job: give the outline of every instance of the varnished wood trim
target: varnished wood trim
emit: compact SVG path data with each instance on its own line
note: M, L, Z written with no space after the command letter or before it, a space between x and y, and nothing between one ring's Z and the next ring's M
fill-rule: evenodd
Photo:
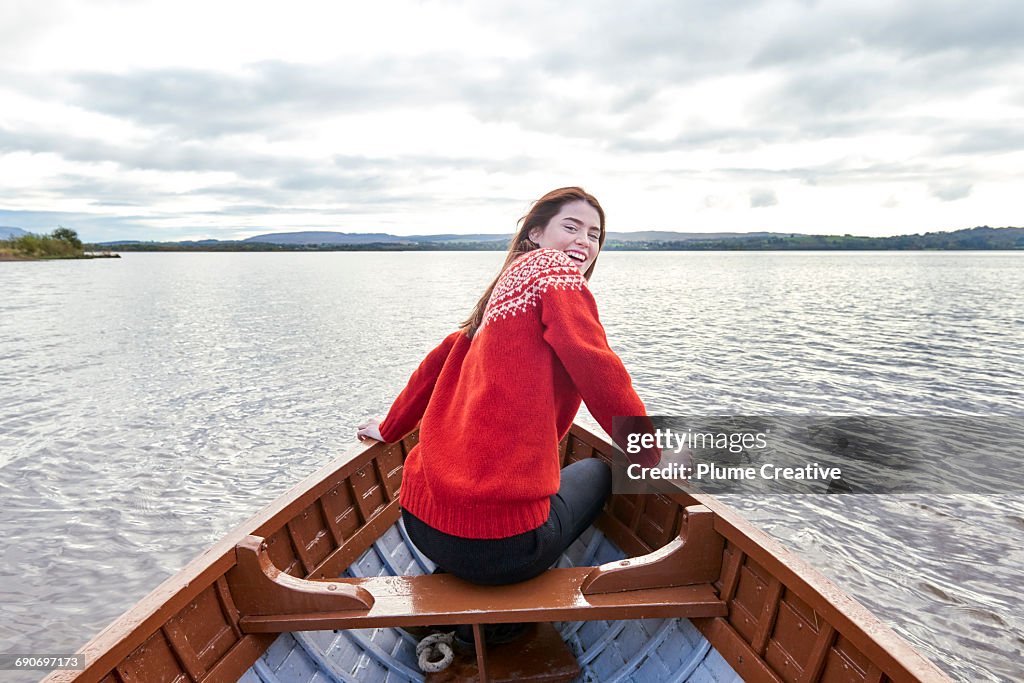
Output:
M185 634L176 620L172 619L164 625L163 632L173 654L191 678L196 681L201 680L206 674L206 670L202 665L195 650L189 643Z
M372 459L373 470L378 482L384 499L386 503L390 503L393 499L387 485L387 477L381 465L381 459L379 456Z
M726 615L726 607L710 584L650 588L581 596L581 589L593 567L554 568L528 581L504 586L481 586L470 584L449 574L396 577L341 578L331 582L289 582L275 586L253 576L255 571L265 571L265 564L255 569L244 552L230 581L260 589L258 595L239 603L240 608L253 610L251 614L242 614L241 629L248 633L385 627L407 625L572 621L635 618L639 613L648 618L665 617L708 617ZM337 598L333 606L326 598L327 588L333 588ZM363 596L364 600L353 600L348 596ZM266 577L273 581L273 572Z
M251 534L268 538L332 488L349 485L361 528L372 522L375 532L392 514L397 519L397 505L367 511L366 501L351 487L351 476L381 454L383 445L358 448L303 480L293 489L232 532L137 604L81 650L89 663L85 672L56 672L46 679L47 683L75 680L93 683L110 673L126 656L160 630L163 624L225 573L234 563L234 547L240 539ZM710 497L681 493L671 496L682 506L703 503L716 512L715 529L729 540L737 552L744 552L819 614L878 667L880 679L890 678L896 683L907 681L950 681L941 672L855 601L764 533L750 525L734 511ZM270 643L273 637L260 641L245 636L210 671L203 681L235 681ZM773 683L778 679L762 659L749 660L751 649L745 642L746 650L734 642L739 636L724 619L699 620L732 652L725 657L739 671L732 658L766 682ZM372 532L368 531L335 551L317 569L340 570L356 558L351 556ZM581 427L575 426L571 433L595 449L593 456L608 460L613 446ZM643 506L637 505L629 526L634 538ZM405 456L417 441L413 433L401 441ZM384 489L381 498L386 501L389 493L383 479L375 483ZM231 676L218 676L236 666ZM762 666L770 674L766 677L758 673Z
M238 679L242 676L276 639L277 635L259 634L245 636L214 665L202 683L237 683Z
M629 521L627 525L632 534L640 541L639 528L645 510L644 509L643 501L637 496L633 509L632 517Z
M335 547L340 547L345 541L335 513L328 512L328 506L323 502L327 495L334 497L338 496L338 490L348 490L347 484L342 483L331 489L322 496L317 499L322 514L328 529L334 542Z
M637 590L647 588L700 584L708 584L718 578L723 550L723 538L713 530L713 514L704 506L697 505L686 509L687 524L681 534L669 543L648 554L625 561L607 563L591 570L581 588L584 595Z
M728 557L723 566L721 592L722 600L728 603L733 599L739 582L740 570L744 557L744 553L735 546L730 544L731 552Z
M292 520L289 520L285 525L288 538L295 552L295 555L300 561L304 575L309 575L315 568L306 546L293 527Z
M706 619L693 619L694 623L712 645L732 667L745 683L784 683L760 656L724 618L717 617Z
M306 575L309 577L337 577L368 548L391 526L399 519L402 512L397 498L382 508L371 518L369 522L365 523L340 546L333 551L317 566Z
M239 613L230 594L225 577L221 576L215 582L217 598L226 619L232 630L239 639L244 637L238 626Z
M472 629L473 632L477 665L477 678L479 683L489 683L490 679L488 673L487 665L486 642L484 631L480 624L473 624Z
M360 492L355 483L357 478L365 478L369 476L365 471L365 467L352 474L347 481L354 505L359 515L360 525L364 525L373 515L373 510L369 508L364 493L372 489L372 486L368 487L364 492ZM363 477L358 477L361 472Z
M654 550L641 540L634 531L630 529L619 519L604 510L595 523L595 526L628 556L644 555Z
M679 492L670 496L683 507L699 503L704 504L716 513L715 527L731 544L761 566L829 623L871 661L880 667L884 674L897 683L916 681L927 683L951 683L950 678L868 610L807 563L786 549L776 540L744 519L739 513L711 496ZM614 447L579 425L574 425L571 432L583 438L589 438L603 443L597 450L610 455Z
M575 437L582 441L595 450L594 456L602 455L604 459L609 459L614 451L614 446L603 438L597 435L588 429L578 424L574 424L568 434L567 438Z
M771 633L777 616L783 588L782 583L775 577L770 577L765 601L758 619L758 625L751 645L758 654L763 657Z
M320 514L325 523L333 545L335 549L341 546L344 540L341 536L340 531L336 526L336 522L328 512L327 508L324 504L324 500L322 496L315 503Z
M369 446L360 446L314 472L251 518L245 521L159 586L101 632L79 651L86 656L87 665L83 671L61 670L52 673L44 679L46 683L96 683L106 676L135 649L145 642L171 618L225 574L235 563L235 545L249 534L270 537L289 521L334 487L348 484L349 477L375 457L384 446L380 443ZM335 551L334 556L342 559L365 542L367 548L374 539L366 540L367 534L362 534L358 541L351 539L344 546L345 552ZM212 680L212 672L221 667L223 660L211 668L206 679ZM238 674L243 673L259 655L261 648ZM237 643L230 652L248 652ZM251 647L254 642L250 637L242 639ZM366 518L360 518L363 527L366 523ZM272 638L263 645L264 650Z
M810 656L798 683L813 683L819 679L824 668L828 653L835 641L836 631L832 625L825 623L821 625Z

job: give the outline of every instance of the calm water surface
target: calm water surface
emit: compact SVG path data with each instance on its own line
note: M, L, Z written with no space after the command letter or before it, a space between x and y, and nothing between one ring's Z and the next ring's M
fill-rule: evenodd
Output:
M365 416L383 413L423 355L463 319L503 259L500 253L127 254L120 261L0 263L0 532L4 539L0 578L0 651L68 653L242 520L320 465L353 446L353 426ZM592 284L612 346L621 354L652 414L781 414L1024 415L1024 253L614 253L603 254ZM969 681L1021 680L1024 643L1024 499L1020 496L857 496L780 496L728 500L860 600L957 679ZM1 680L37 680L39 675L3 672Z

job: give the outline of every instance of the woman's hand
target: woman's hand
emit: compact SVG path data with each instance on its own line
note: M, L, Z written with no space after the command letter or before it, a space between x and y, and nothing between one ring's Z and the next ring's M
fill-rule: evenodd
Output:
M379 430L380 419L373 418L357 426L357 438L361 441L365 441L368 439L373 439L381 442L385 442Z

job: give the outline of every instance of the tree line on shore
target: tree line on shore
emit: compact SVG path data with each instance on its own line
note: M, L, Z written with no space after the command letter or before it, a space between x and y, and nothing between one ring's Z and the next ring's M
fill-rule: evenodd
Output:
M779 250L1011 250L1024 249L1024 228L994 228L982 226L963 230L888 237L863 237L848 235L765 234L722 238L642 241L609 239L604 246L604 250L655 251L756 251ZM27 234L0 241L0 257L24 259L90 258L96 256L117 256L110 252L144 252L210 251L233 252L299 251L304 252L339 251L501 251L507 249L507 241L426 241L354 243L290 244L263 242L209 240L181 242L121 242L98 244L83 244L74 230L60 226L48 235Z
M1024 228L994 228L982 226L963 230L888 237L872 237L798 234L739 236L713 239L659 240L645 241L608 239L603 250L656 251L682 250L689 251L830 250L1009 250L1024 249ZM286 244L262 242L204 240L188 242L122 242L99 245L103 248L119 251L217 251L240 252L284 251L501 251L507 249L508 241L425 241L356 243Z
M80 239L75 231L64 227L58 227L52 233L45 235L29 233L5 240L0 240L0 255L15 259L63 259L92 258L97 255L86 252L86 247ZM108 252L103 256L114 256Z
M701 251L706 250L963 250L1007 250L1024 249L1024 228L994 228L982 226L958 231L884 237L877 237L793 234L789 235L767 235L722 239L690 240L679 242L644 243L630 242L622 246L612 243L604 248Z

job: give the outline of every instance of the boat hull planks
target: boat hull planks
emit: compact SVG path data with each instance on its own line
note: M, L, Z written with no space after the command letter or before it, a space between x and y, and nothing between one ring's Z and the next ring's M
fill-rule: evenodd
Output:
M410 642L396 628L381 627L274 634L246 632L258 627L241 612L229 586L228 574L237 564L236 547L250 535L265 538L267 558L279 572L298 579L325 580L344 575L374 588L376 577L427 574L433 568L410 543L399 520L398 496L402 463L418 437L414 432L399 444L362 446L317 472L228 535L137 604L84 647L86 670L53 672L45 682L114 683L141 681L300 683L303 671L326 666L321 680L420 680L421 676L409 654ZM630 613L592 604L566 613L556 625L588 680L677 680L702 679L803 682L950 681L943 673L848 595L726 506L710 497L682 494L615 495L596 524L562 564L570 573L547 573L564 588L597 565L647 555L685 536L686 509L701 504L713 514L713 531L721 537L721 554L712 582L696 587L717 612L688 620L664 613ZM576 425L559 448L563 464L588 457L611 458L609 443ZM399 599L390 618L412 625L440 618L443 609L436 605L427 617ZM520 616L542 617L521 600ZM346 659L343 665L326 656L333 652ZM679 594L661 603L680 605ZM477 614L472 622L485 623L490 617Z

